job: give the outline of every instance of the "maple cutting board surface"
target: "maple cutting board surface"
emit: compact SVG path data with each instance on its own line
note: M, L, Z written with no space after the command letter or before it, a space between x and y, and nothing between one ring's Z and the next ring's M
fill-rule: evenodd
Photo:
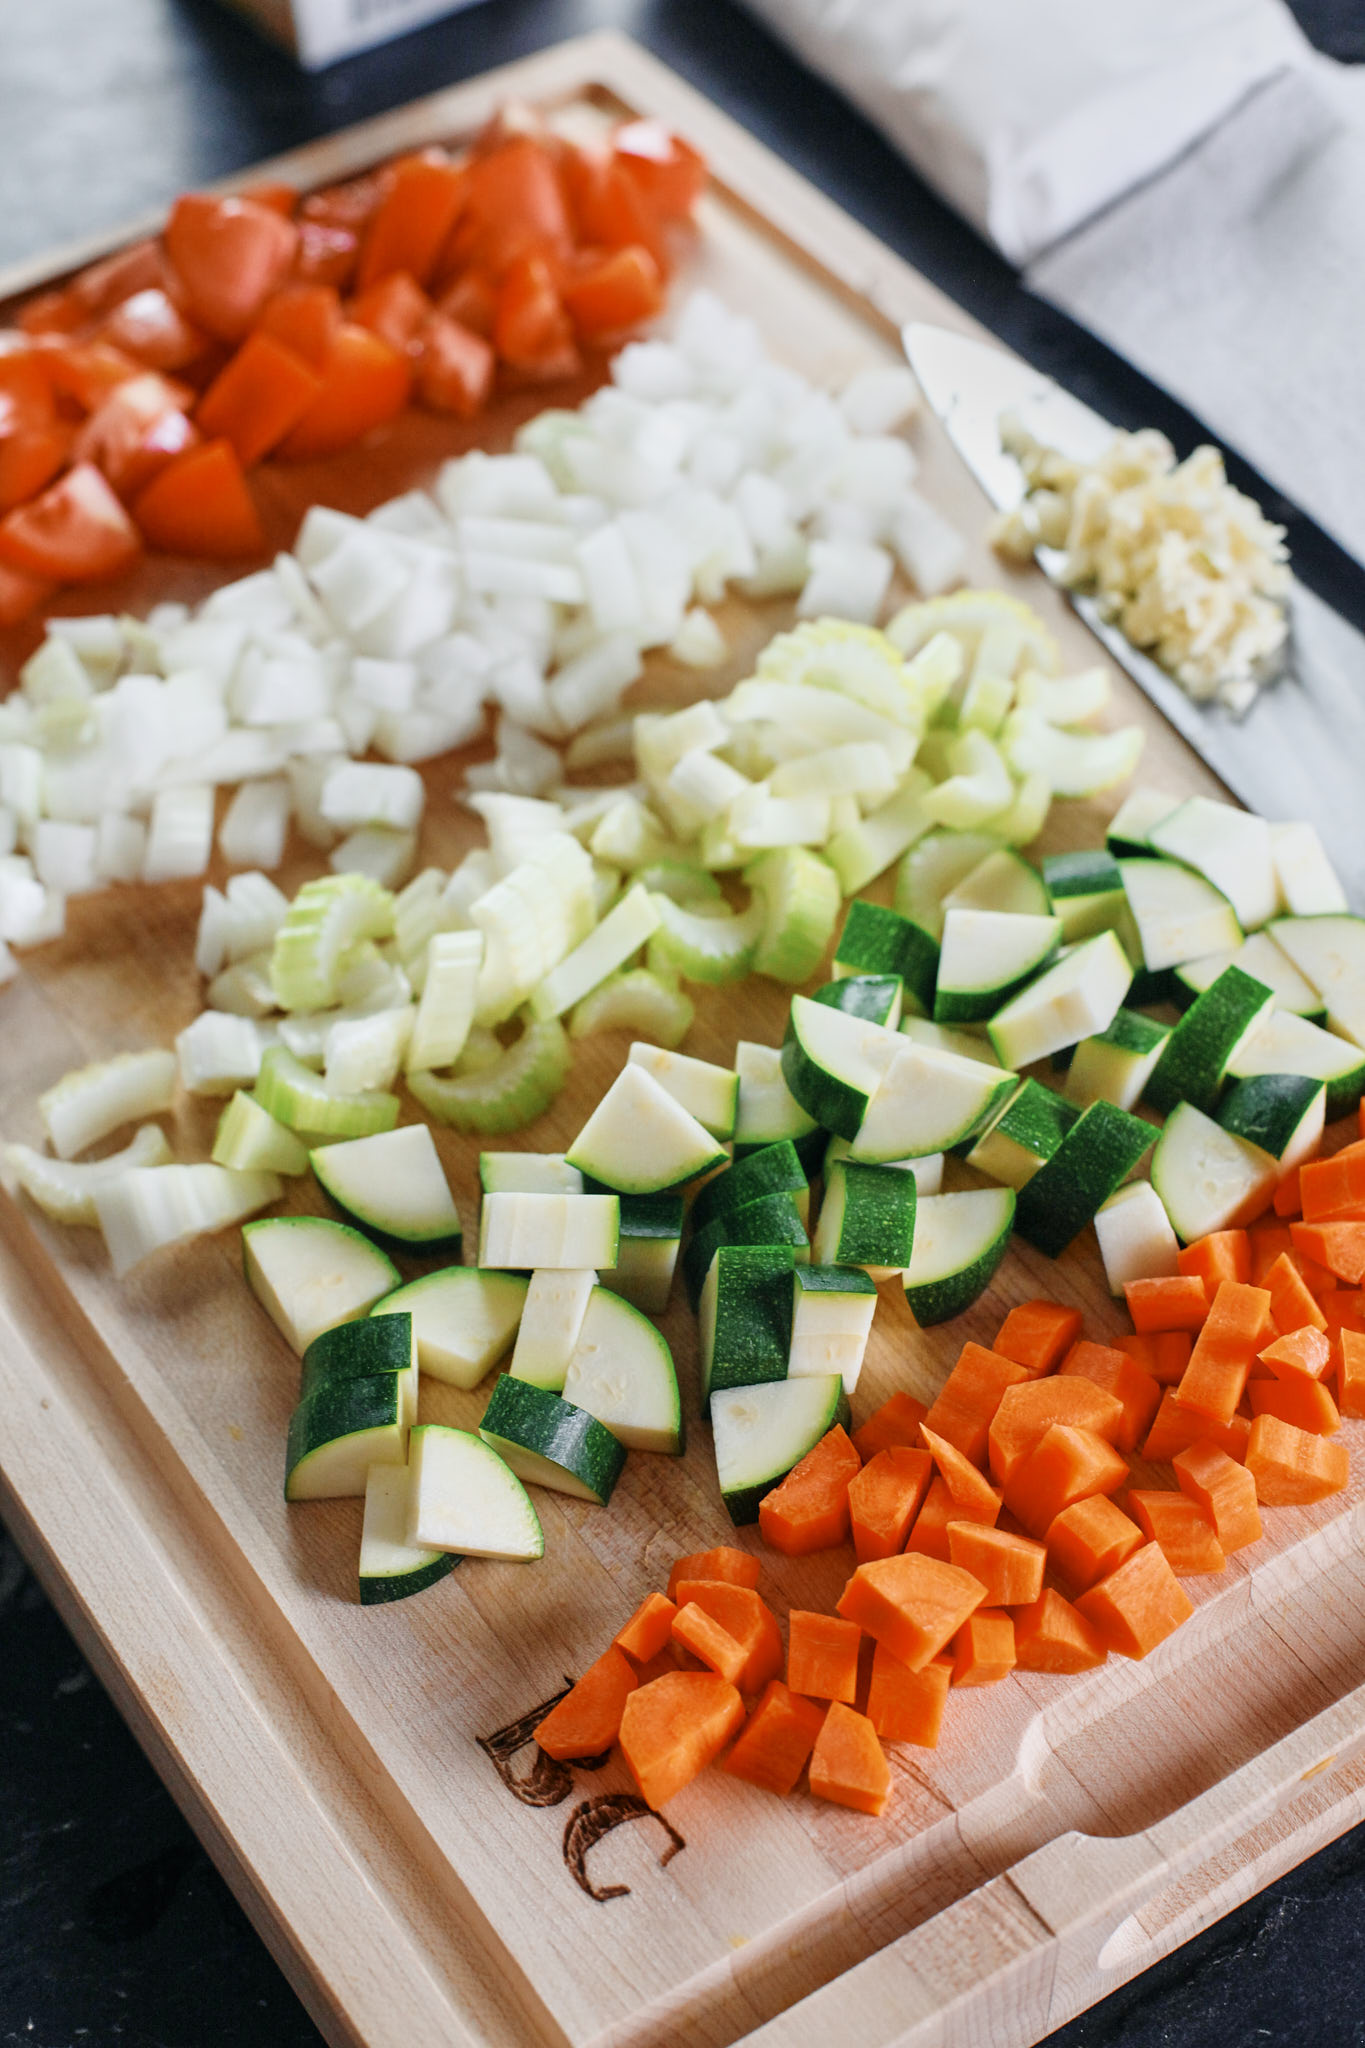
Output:
M1065 1978L1055 1911L1000 1874L1074 1830L1113 1850L1229 1784L1328 1713L1349 1716L1365 1643L1359 1545L1360 1484L1317 1509L1272 1511L1266 1540L1212 1580L1187 1582L1197 1615L1151 1658L1070 1680L1027 1675L952 1697L938 1751L892 1747L893 1797L880 1821L707 1773L655 1817L642 1813L622 1765L548 1767L529 1740L537 1709L586 1666L679 1553L734 1539L716 1488L709 1433L697 1414L695 1326L679 1291L665 1318L691 1430L682 1460L632 1454L608 1510L538 1492L547 1556L534 1568L469 1560L422 1597L364 1611L355 1602L359 1501L285 1506L280 1485L299 1365L242 1283L237 1231L153 1259L116 1286L97 1233L59 1229L0 1199L0 1380L9 1420L0 1441L6 1509L126 1710L332 2039L373 2043L613 2043L831 2040L855 2012L871 2039L1029 2041L1200 1925L1201 1899L1231 1901L1230 1879L1172 1894L1167 1864L1124 1866L1148 1918ZM674 292L703 283L757 318L770 351L824 384L897 356L896 323L911 316L970 326L954 307L661 67L618 39L594 37L285 159L285 173L315 185L399 147L463 137L511 90L579 122L630 109L670 118L706 150L716 173L695 258ZM37 1094L73 1065L173 1039L203 1000L191 953L202 883L116 890L72 902L66 938L25 955L23 975L1 994L0 1132L38 1142ZM1056 1265L1016 1243L985 1299L949 1327L917 1331L897 1285L885 1286L854 1409L859 1418L900 1386L929 1397L968 1337L987 1343L1011 1303L1045 1291L1077 1303L1096 1337L1122 1328L1089 1233ZM411 412L371 446L331 463L259 472L275 539L286 545L307 502L367 510L468 445L496 447L556 392L502 401L472 430ZM985 504L932 420L910 429L924 491L971 539L971 577L1025 593L1059 634L1071 669L1096 660L1087 632L1037 575L1008 576L981 541ZM732 602L720 611L732 658L704 681L655 655L632 703L671 706L730 687L791 608ZM789 992L753 979L733 989L701 990L686 1051L728 1064L738 1037L779 1042ZM568 1144L626 1056L623 1033L581 1042L570 1083L549 1114L505 1144L550 1151ZM1133 687L1115 675L1115 714L1148 730L1142 778L1180 794L1218 786ZM483 834L456 801L461 759L429 763L420 863L452 866ZM846 1550L795 1562L763 1554L763 1586L780 1606L831 1607L853 1564ZM220 578L153 558L123 585L62 604L72 612L201 595ZM473 1258L479 1140L436 1130ZM936 1929L950 1943L942 1996L913 1968L924 2013L884 1975ZM1057 804L1041 848L1096 843L1110 804ZM168 1125L178 1157L206 1157L219 1105L185 1098ZM487 1396L422 1382L422 1418L475 1426ZM1000 1958L1030 1967L994 2016L961 2003ZM1299 1830L1305 1854L1348 1807L1338 1786ZM1257 1883L1295 1856L1284 1858L1243 1856ZM280 877L289 889L321 866L310 853ZM288 1202L323 1212L321 1192L305 1181ZM0 650L9 666L26 650L17 633Z

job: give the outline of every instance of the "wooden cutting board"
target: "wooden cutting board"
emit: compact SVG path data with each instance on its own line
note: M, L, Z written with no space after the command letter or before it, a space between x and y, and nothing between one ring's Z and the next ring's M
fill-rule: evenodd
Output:
M1032 2042L1356 1819L1364 1712L1359 1486L1317 1509L1274 1512L1269 1539L1215 1580L1190 1585L1197 1616L1149 1660L1066 1681L1028 1675L952 1699L940 1749L894 1751L895 1796L878 1822L800 1796L781 1802L711 1773L655 1817L641 1811L622 1769L547 1768L528 1740L534 1712L589 1661L676 1555L729 1537L703 1424L680 1462L634 1454L608 1511L540 1494L548 1555L536 1569L470 1561L421 1599L363 1611L353 1597L359 1502L284 1507L281 1451L298 1365L242 1286L236 1232L150 1262L116 1287L95 1233L59 1230L0 1198L0 1469L5 1514L103 1677L330 2039L378 2047L767 2042ZM773 351L820 381L895 358L898 323L914 316L970 328L956 308L674 76L620 38L594 36L280 159L271 172L314 186L399 148L464 137L510 92L584 123L629 110L662 114L706 150L716 173L691 278L755 315ZM79 1062L172 1039L201 1001L191 953L201 884L117 890L72 904L67 938L31 954L3 1002L0 1131L37 1138L36 1094ZM916 1331L898 1288L886 1287L856 1408L862 1415L899 1385L930 1393L968 1336L986 1342L1014 1300L1060 1290L1100 1333L1121 1327L1088 1237L1056 1266L1020 1245L973 1313L944 1330ZM281 542L314 498L361 510L416 482L476 436L416 413L351 459L265 474L270 519ZM1094 662L1094 643L1039 577L1007 576L979 540L985 504L932 421L912 430L924 491L973 538L972 576L1024 592L1060 634L1071 667ZM779 1041L787 997L759 981L699 994L690 1052L729 1061L737 1036ZM624 1035L583 1043L568 1090L519 1142L538 1151L566 1144L625 1057ZM1180 793L1218 785L1121 675L1116 710L1149 730L1143 777ZM449 759L430 766L422 859L451 866L478 836ZM779 1605L831 1605L852 1564L845 1553L763 1566ZM84 592L70 611L203 594L203 571L153 559L115 592ZM706 686L726 690L789 611L734 602L722 614L733 658ZM437 1139L471 1237L476 1214L477 1142L443 1131ZM699 693L697 677L653 657L638 702L675 705ZM1060 804L1045 847L1095 843L1105 807ZM216 1106L188 1101L171 1121L178 1153L206 1157ZM423 1418L473 1425L485 1398L423 1383ZM663 1321L696 1415L694 1326L679 1302ZM477 429L480 445L504 446L535 399L503 402ZM69 268L71 252L0 280L11 295ZM319 866L315 855L286 872L289 887Z

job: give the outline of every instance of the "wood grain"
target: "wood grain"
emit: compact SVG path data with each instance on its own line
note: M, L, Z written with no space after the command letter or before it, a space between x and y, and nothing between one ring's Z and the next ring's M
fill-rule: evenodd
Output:
M829 2041L835 2012L876 2040L1029 2042L1351 1820L1365 1611L1360 1595L1359 1490L1314 1510L1276 1512L1269 1541L1195 1592L1197 1617L1147 1662L1070 1681L1028 1677L953 1698L941 1749L895 1755L896 1797L879 1823L801 1798L778 1803L732 1780L701 1779L669 1806L679 1851L652 1819L624 1818L590 1852L597 1900L565 1863L566 1826L585 1800L629 1789L620 1764L525 1787L532 1756L493 1739L580 1670L677 1553L727 1538L704 1426L679 1462L633 1456L609 1512L542 1494L548 1557L537 1569L469 1562L419 1600L362 1612L353 1599L358 1502L285 1509L280 1490L284 1425L297 1388L297 1364L241 1286L236 1235L149 1263L116 1289L93 1233L58 1231L6 1202L0 1212L0 1369L9 1423L1 1447L7 1509L146 1744L336 2041L611 2044ZM465 135L512 89L581 118L624 108L662 113L706 149L717 172L693 277L754 312L773 351L822 382L894 356L897 324L912 317L971 325L933 289L662 67L618 39L591 37L280 160L273 170L315 185L398 147ZM0 1130L33 1139L36 1093L77 1062L172 1038L201 1000L190 954L200 888L188 883L73 902L67 938L34 954L6 1002ZM979 1307L949 1330L918 1332L896 1287L886 1287L858 1401L863 1413L899 1385L931 1392L967 1336L987 1340L1011 1302L1059 1287L1100 1333L1120 1327L1090 1243L1055 1264L1018 1247ZM414 413L353 460L265 474L275 539L315 497L359 511L430 475L472 436ZM913 430L924 491L973 538L972 575L1024 592L1053 625L1075 667L1096 658L1085 630L1040 578L1004 575L979 539L985 505L932 421ZM689 1051L729 1061L738 1036L777 1041L787 1001L781 989L755 982L700 995ZM530 1150L562 1147L625 1057L624 1036L585 1042L566 1095L519 1140ZM1115 713L1148 729L1144 778L1186 792L1218 785L1122 676ZM429 767L422 858L449 866L479 835L452 799L458 763ZM202 594L202 571L153 560L116 591L83 593L68 611ZM837 1555L764 1566L781 1604L832 1603L851 1560ZM733 603L723 613L733 658L709 687L728 689L788 609ZM469 1230L476 1215L477 1143L441 1131L437 1140ZM652 657L638 702L680 704L698 693L697 677ZM1104 807L1056 807L1046 847L1093 843ZM204 1156L216 1111L186 1100L170 1122L181 1155ZM423 1417L473 1424L484 1398L423 1384ZM685 1305L663 1319L695 1415L695 1338ZM477 436L500 447L536 399L503 401ZM1304 1790L1296 1777L1331 1751L1337 1762ZM316 856L291 863L287 886L317 870Z

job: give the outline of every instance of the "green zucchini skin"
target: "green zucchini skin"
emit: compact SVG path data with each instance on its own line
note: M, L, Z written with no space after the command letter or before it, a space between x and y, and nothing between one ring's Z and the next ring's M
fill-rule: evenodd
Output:
M1157 1130L1150 1124L1100 1099L1083 1111L1052 1156L1016 1195L1015 1230L1037 1249L1054 1258L1058 1258L1156 1142Z
M1219 1107L1217 1120L1226 1130L1282 1161L1306 1123L1314 1115L1317 1098L1321 1095L1325 1114L1325 1084L1307 1077L1277 1074L1246 1078L1233 1084Z
M747 1154L709 1180L697 1194L690 1213L694 1229L700 1229L718 1217L766 1196L783 1192L798 1194L807 1188L808 1180L792 1140L783 1139Z
M852 974L825 984L814 991L813 1000L892 1029L898 1026L904 986L899 975L881 974Z
M935 937L895 911L857 898L850 903L834 956L835 969L849 975L892 975L902 979L906 996L926 1015L932 1014L939 950Z
M693 1235L682 1257L683 1279L694 1312L713 1258L722 1244L783 1245L791 1247L796 1258L809 1259L809 1239L792 1192L781 1191L719 1215Z
M766 1469L733 1474L728 1484L722 1477L722 1499L733 1524L738 1527L757 1523L762 1499L779 1485L790 1470L835 1426L848 1427L850 1411L839 1374L829 1375L827 1385L812 1379L789 1379L746 1390L727 1389L714 1392L709 1403L713 1436L719 1441L724 1425L718 1413L725 1402L745 1393L773 1411L773 1426L764 1432L767 1450ZM794 1432L783 1426L784 1412L799 1406L803 1424Z
M592 1494L599 1505L606 1505L626 1463L626 1448L602 1422L555 1394L505 1374L497 1381L480 1425L480 1436L498 1451L504 1442L527 1451L568 1473Z
M1273 1003L1273 991L1235 966L1228 966L1205 992L1195 998L1171 1033L1147 1084L1146 1099L1153 1108L1165 1115L1183 1100L1212 1117L1224 1090L1228 1065L1245 1034Z
M401 1312L381 1318L372 1316L336 1326L320 1334L306 1349L302 1362L300 1400L307 1400L319 1387L340 1381L410 1370L414 1356L411 1314Z
M918 1187L911 1171L845 1159L832 1166L826 1176L826 1204L842 1196L842 1210L832 1242L824 1243L825 1233L819 1232L824 1264L839 1266L905 1269L912 1257Z
M706 1373L706 1345L703 1341L703 1406L715 1390L787 1378L793 1315L792 1274L795 1262L790 1246L720 1246L703 1292L704 1323L709 1320L710 1370Z
M917 1207L918 1268L914 1257L903 1278L907 1304L918 1327L927 1328L953 1319L973 1305L984 1293L1007 1252L1018 1199L1013 1188L988 1188L924 1198ZM939 1219L956 1219L952 1234L967 1241L965 1253L959 1243L953 1262L941 1261L939 1270L925 1273L926 1253L932 1269L935 1245L941 1246L943 1227Z

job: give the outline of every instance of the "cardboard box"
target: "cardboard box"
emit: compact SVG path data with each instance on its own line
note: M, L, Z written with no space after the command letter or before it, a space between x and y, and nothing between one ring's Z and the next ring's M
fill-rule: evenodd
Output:
M472 4L475 0L228 0L273 40L293 53L302 67L312 71L402 35L410 30Z

